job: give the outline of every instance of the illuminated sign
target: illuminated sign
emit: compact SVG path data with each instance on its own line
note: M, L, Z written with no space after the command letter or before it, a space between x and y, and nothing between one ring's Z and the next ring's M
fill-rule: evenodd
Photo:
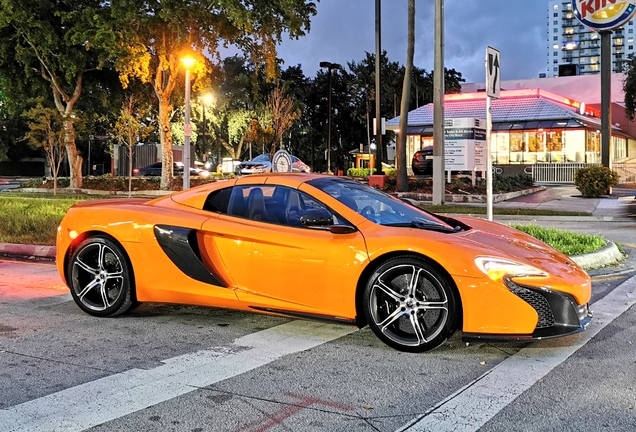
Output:
M610 30L622 25L631 19L636 11L636 2L633 0L572 0L571 3L574 14L579 21L593 30L601 31L602 30Z

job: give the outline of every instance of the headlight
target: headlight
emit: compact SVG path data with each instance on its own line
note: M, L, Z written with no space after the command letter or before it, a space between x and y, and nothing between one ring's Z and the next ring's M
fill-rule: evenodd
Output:
M474 262L478 268L491 279L497 281L501 280L505 277L548 277L547 273L534 267L505 259L493 257L477 257Z

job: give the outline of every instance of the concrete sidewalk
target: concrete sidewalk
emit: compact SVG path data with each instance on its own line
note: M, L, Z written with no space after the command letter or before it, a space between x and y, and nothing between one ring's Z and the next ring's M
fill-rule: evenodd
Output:
M600 220L613 220L626 219L635 212L636 206L632 204L632 200L636 194L636 189L614 188L611 195L595 198L583 198L580 192L572 185L559 185L557 186L547 186L545 190L494 204L493 208L516 208L566 211L590 213L592 218ZM589 220L589 215L580 217ZM636 219L629 219L635 222Z

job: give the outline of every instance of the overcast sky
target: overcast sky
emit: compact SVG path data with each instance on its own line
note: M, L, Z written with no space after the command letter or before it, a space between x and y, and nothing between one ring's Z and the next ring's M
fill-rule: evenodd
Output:
M501 71L503 80L538 78L539 74L546 71L546 61L548 0L444 0L444 53L445 67L454 69L461 73L466 82L485 82L484 62L486 46L491 46L501 51ZM301 65L306 76L314 76L321 61L330 61L344 65L352 61L360 62L365 56L365 52L375 53L375 0L321 0L317 5L317 15L313 17L309 34L298 40L286 40L279 48L279 57L286 61L283 67ZM407 0L382 0L382 49L387 51L390 60L404 64L406 59L407 16ZM416 0L415 49L414 64L430 72L434 67L434 0Z

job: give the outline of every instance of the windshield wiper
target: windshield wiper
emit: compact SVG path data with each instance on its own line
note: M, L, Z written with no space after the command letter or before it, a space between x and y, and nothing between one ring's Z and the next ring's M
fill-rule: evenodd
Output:
M403 227L409 227L428 230L444 232L457 232L461 230L461 227L458 226L453 228L453 227L433 222L427 222L415 220L411 220L413 221L398 223L386 224L386 226Z

